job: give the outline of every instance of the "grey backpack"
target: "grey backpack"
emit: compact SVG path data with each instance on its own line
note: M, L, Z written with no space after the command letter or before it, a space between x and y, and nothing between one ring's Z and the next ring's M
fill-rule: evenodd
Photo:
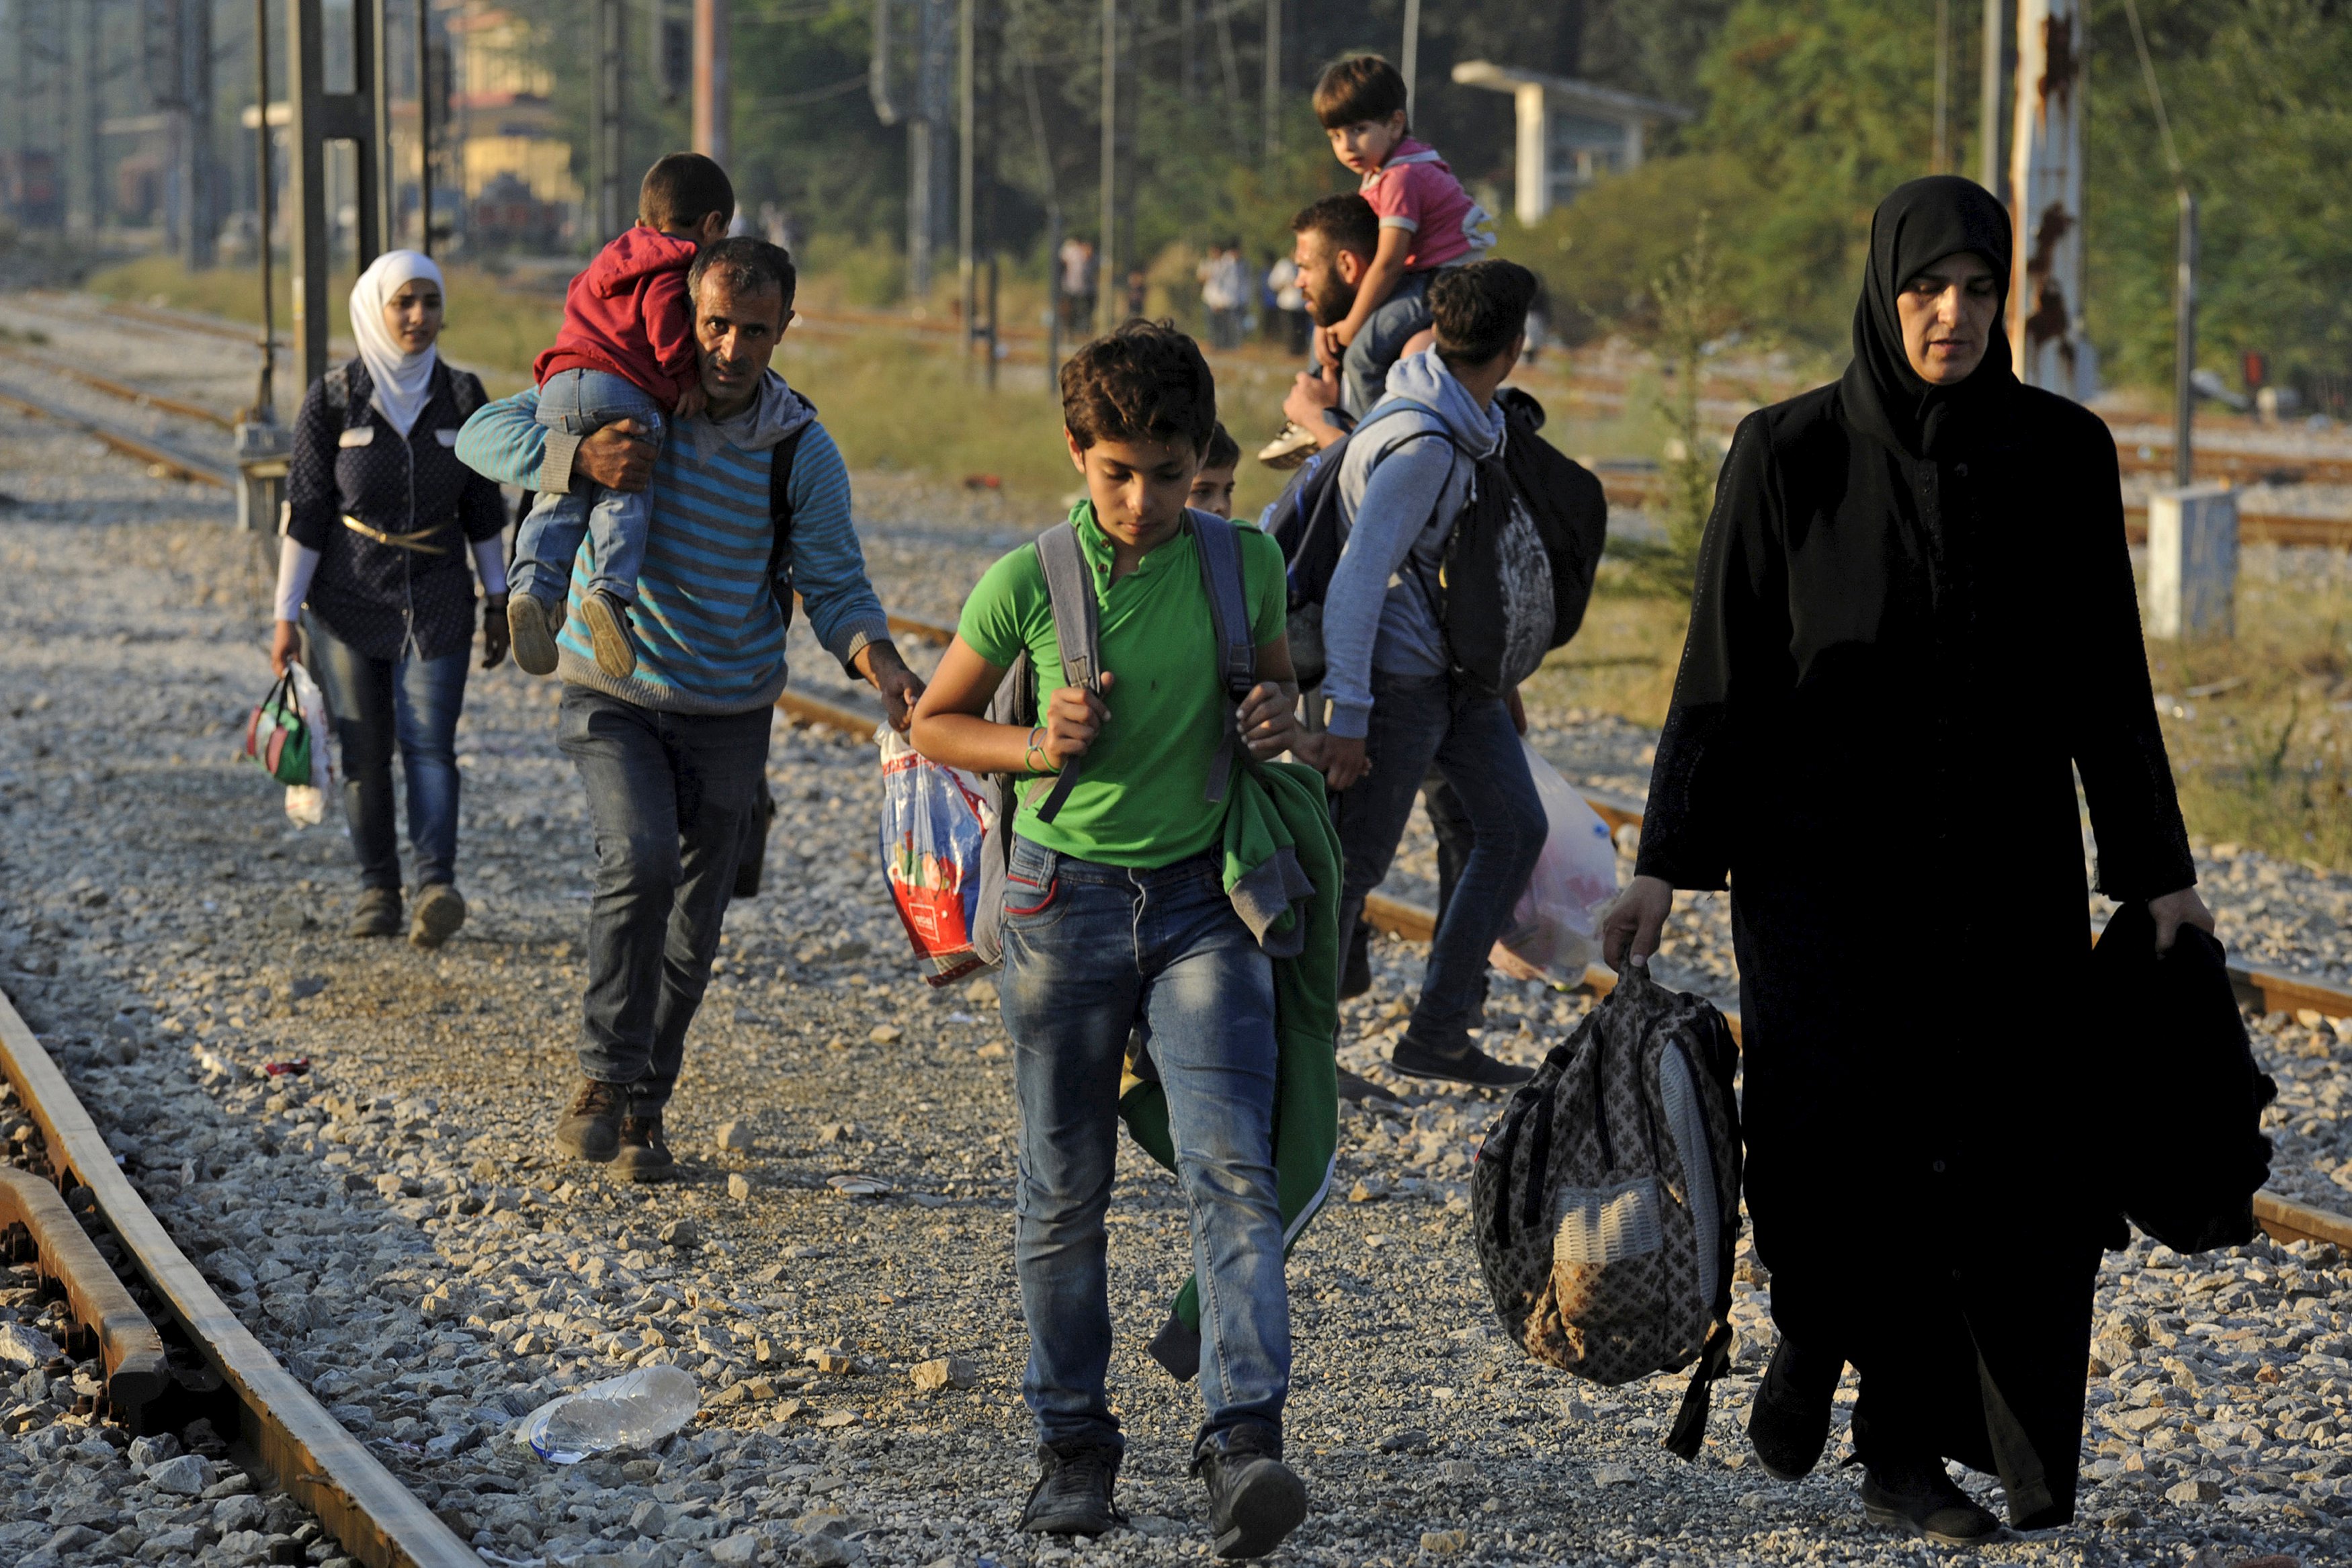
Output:
M1510 1101L1485 1140L1473 1171L1473 1227L1486 1287L1509 1333L1532 1357L1606 1385L1696 1364L1666 1448L1689 1459L1703 1439L1711 1382L1727 1370L1731 1339L1728 1312L1739 1221L1741 1140L1732 1082L1738 1051L1722 1014L1702 998L1668 991L1637 964Z
M1239 735L1234 711L1255 684L1255 657L1235 525L1211 513L1187 509L1185 527L1192 535L1213 622L1222 685L1230 702L1223 711L1223 736L1208 771L1203 798L1213 802L1225 799ZM1034 541L1044 569L1066 685L1100 691L1099 625L1093 580L1074 525L1064 522L1046 530ZM980 894L971 934L974 953L989 967L1002 963L1004 896L1022 786L1031 776L1006 772L992 776L996 810L982 846ZM1038 722L1035 670L1025 649L1006 672L985 714L989 721L1030 728ZM1061 810L1082 771L1082 757L1065 765L1036 810L1040 820L1050 823Z

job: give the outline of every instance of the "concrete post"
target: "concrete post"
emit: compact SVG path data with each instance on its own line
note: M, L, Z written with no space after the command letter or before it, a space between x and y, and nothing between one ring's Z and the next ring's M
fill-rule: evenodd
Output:
M2018 57L2011 205L2017 233L2008 316L2016 372L2027 382L2084 402L2095 392L2095 358L2083 329L2083 51L2085 42L2085 0L2018 0Z
M65 39L67 80L66 223L68 233L93 235L100 225L104 208L100 165L98 126L100 90L97 6L88 1L66 6L67 36Z
M2149 498L2147 588L2145 619L2147 636L2167 639L2234 635L2234 592L2238 559L2238 511L2236 492L2225 485L2207 484L2153 493Z
M1549 122L1544 89L1538 84L1522 83L1513 90L1516 112L1515 192L1516 213L1520 224L1531 226L1540 223L1548 214L1550 203L1551 178L1549 164Z

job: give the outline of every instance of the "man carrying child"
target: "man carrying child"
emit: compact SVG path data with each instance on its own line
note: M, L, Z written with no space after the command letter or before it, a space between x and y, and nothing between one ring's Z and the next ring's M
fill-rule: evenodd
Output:
M560 746L579 769L594 824L598 860L590 917L578 1091L556 1126L556 1148L636 1180L663 1179L675 1170L661 1119L681 1073L685 1037L704 994L738 867L762 799L773 703L786 683L785 609L797 587L818 640L849 672L873 682L897 724L922 686L897 654L852 526L848 477L839 452L809 407L769 366L791 315L796 276L787 254L762 240L736 236L702 248L686 277L706 405L698 416L680 419L650 464L649 517L629 614L635 667L615 677L593 657L578 592L560 632ZM528 391L478 411L458 437L460 460L499 482L561 495L589 476L614 488L645 487L646 447L625 421L583 436L540 423ZM788 541L778 541L778 502L791 515Z
M1229 792L1202 786L1235 733L1255 758L1274 758L1297 739L1283 559L1270 538L1185 507L1215 432L1214 383L1196 344L1169 326L1137 320L1076 351L1060 372L1068 452L1087 487L1069 518L1098 605L1100 689L1066 684L1045 568L1038 548L1024 546L983 575L913 722L913 744L932 759L982 773L1026 775L1006 886L1001 1003L1012 1042L1022 1133L1014 1261L1032 1345L1024 1394L1035 1422L1043 1472L1022 1517L1025 1530L1095 1536L1118 1521L1112 1491L1124 1448L1106 1390L1112 1340L1105 1222L1118 1147L1122 1066L1139 1026L1165 1094L1177 1168L1192 1218L1205 1416L1192 1465L1208 1485L1213 1550L1224 1557L1270 1552L1307 1514L1305 1486L1282 1462L1282 1417L1291 1370L1289 1321L1275 1151L1278 988L1274 964L1224 887ZM1222 678L1197 536L1202 528L1229 528L1237 546L1257 682L1236 709ZM1005 672L1025 650L1038 672L1039 726L1024 729L982 717ZM1039 800L1066 768L1077 777L1049 822ZM1328 841L1318 802L1307 813Z
M664 156L643 177L638 223L607 246L567 289L563 325L555 342L534 364L539 422L576 437L625 419L656 446L664 440L666 414L688 419L703 411L704 395L687 276L701 250L725 238L736 205L731 183L716 162L688 152ZM579 611L599 669L614 679L630 676L636 664L627 621L645 550L651 501L644 495L596 486L587 493L541 492L518 533L508 614L517 662L530 674L552 674L574 560L585 533L593 537Z

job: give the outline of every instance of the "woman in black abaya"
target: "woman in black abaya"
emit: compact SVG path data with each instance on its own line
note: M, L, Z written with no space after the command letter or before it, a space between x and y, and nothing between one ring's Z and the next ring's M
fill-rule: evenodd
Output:
M2152 904L2162 948L2184 922L2208 928L2150 697L2111 434L2094 413L2016 381L2001 316L2012 246L2005 210L1971 181L1937 176L1903 185L1875 213L1851 364L1839 382L1748 416L1733 440L1703 546L1687 643L1657 755L1635 878L1603 925L1612 963L1654 953L1675 889L1730 888L1743 1010L1747 1196L1780 1336L1748 1429L1767 1469L1792 1479L1819 1459L1843 1364L1861 1378L1852 1427L1870 1518L1958 1543L1997 1533L2000 1522L1953 1485L1945 1458L2000 1476L2011 1523L2029 1529L2071 1520L2079 1458L2091 1307L2098 1253L2116 1219L2082 1199L2077 1158L2090 1111L2079 1093L2090 1025L2073 999L2090 949L2075 771L2090 801L2101 892Z

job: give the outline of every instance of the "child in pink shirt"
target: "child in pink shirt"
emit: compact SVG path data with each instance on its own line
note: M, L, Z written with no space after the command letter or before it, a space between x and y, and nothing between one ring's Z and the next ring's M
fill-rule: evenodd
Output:
M1405 83L1393 67L1377 56L1359 56L1339 61L1325 70L1315 90L1314 106L1339 162L1361 176L1360 193L1374 210L1380 225L1377 253L1359 285L1355 304L1342 322L1319 329L1318 356L1344 367L1347 408L1360 415L1381 399L1387 374L1408 340L1433 323L1425 294L1435 271L1475 259L1496 242L1491 218L1464 189L1434 150L1409 135Z

